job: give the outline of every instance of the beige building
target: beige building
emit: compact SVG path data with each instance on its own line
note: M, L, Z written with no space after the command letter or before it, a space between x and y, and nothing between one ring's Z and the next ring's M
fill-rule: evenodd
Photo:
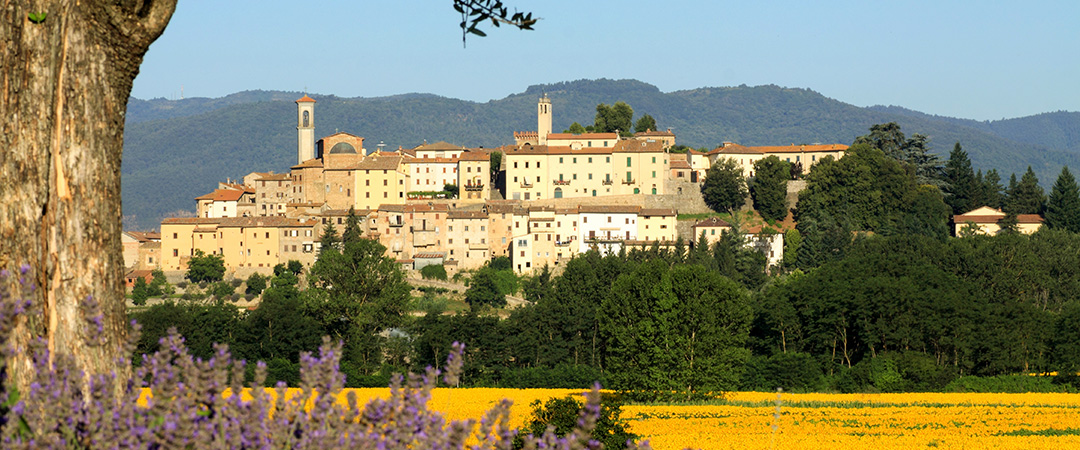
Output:
M524 200L638 194L664 195L664 180L668 177L669 167L668 155L660 143L629 139L614 141L614 146L609 148L585 147L577 149L567 146L560 147L523 145L519 147L504 148L506 173L507 198L515 200Z
M467 268L476 268L483 265L492 258L491 246L489 242L489 223L488 214L478 210L472 211L449 211L447 224L446 237L447 259L457 261L458 267Z
M677 233L676 229L677 223L677 214L674 209L666 208L661 208L657 209L642 209L639 213L637 222L638 228L637 235L637 239L644 243L649 243L656 242L667 243L677 239Z
M126 231L122 233L121 238L125 268L129 270L152 270L160 267L161 263L161 234L157 232Z
M721 239L724 233L730 232L733 228L731 224L717 217L710 217L697 223L692 227L693 233L693 242L697 244L703 232L709 248Z
M355 175L353 179L354 187L357 196L353 205L356 209L378 209L381 204L406 204L406 191L409 179L409 175L403 162L404 158L399 155L388 155L386 156L371 156L352 167Z
M653 139L661 142L665 150L675 145L675 134L669 129L666 131L648 130L644 132L640 132L634 133L634 137L643 140Z
M276 174L270 173L254 173L245 178L245 185L254 186L255 216L284 216L287 211L287 205L292 202L292 174Z
M221 255L227 271L232 272L245 268L262 269L257 271L268 273L275 265L297 259L307 266L314 262L319 221L315 220L301 220L282 217L241 217L216 219L198 218L170 218L162 221L162 268L166 270L183 271L187 269L187 263L197 250L209 255Z
M490 159L490 153L478 150L461 153L458 158L458 176L457 185L459 189L459 199L464 203L482 203L490 198L491 191L490 180L491 176Z
M213 218L240 217L253 214L255 210L255 196L254 189L242 188L232 188L216 189L212 192L195 198L196 202L196 216L203 218Z
M458 181L458 157L405 157L403 161L410 178L410 183L407 189L407 193L421 192L442 191L446 185L456 185Z
M965 229L970 227L978 234L996 235L1002 230L1001 221L1008 215L1002 211L988 206L984 206L963 214L953 216L954 236L962 236ZM1016 218L1018 232L1025 234L1033 234L1041 228L1044 220L1039 214L1018 214Z
M718 160L724 158L734 159L742 169L744 177L754 177L754 163L768 156L776 156L782 161L801 165L803 174L809 173L812 166L826 157L841 158L849 146L840 144L816 145L764 146L750 147L732 143L725 143L707 153L710 166Z

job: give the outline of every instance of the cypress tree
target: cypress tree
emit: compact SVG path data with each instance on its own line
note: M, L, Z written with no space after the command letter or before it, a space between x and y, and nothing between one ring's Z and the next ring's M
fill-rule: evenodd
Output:
M359 224L359 218L355 215L355 211L353 207L350 207L348 213L344 230L342 236L342 242L346 243L359 241L361 237L361 230Z
M1067 166L1065 166L1051 190L1046 212L1046 225L1051 228L1067 230L1071 232L1080 232L1080 192L1075 179L1071 174Z

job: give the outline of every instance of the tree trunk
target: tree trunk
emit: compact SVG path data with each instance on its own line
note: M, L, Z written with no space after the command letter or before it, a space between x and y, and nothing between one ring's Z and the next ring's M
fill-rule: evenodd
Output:
M32 373L31 357L25 350L32 340L44 339L51 355L69 355L86 374L115 373L125 381L131 368L116 365L127 332L122 278L120 168L126 106L132 84L147 48L165 30L177 0L4 0L0 9L0 150L0 268L14 270L25 263L31 267L28 277L38 288L29 294L33 303L31 312L20 318L12 340L19 348L7 365L17 385L25 387ZM28 16L46 14L43 22L33 23Z

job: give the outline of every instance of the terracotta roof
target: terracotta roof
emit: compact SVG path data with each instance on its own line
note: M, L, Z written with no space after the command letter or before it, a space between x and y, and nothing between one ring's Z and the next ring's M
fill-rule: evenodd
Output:
M955 215L953 218L953 223L960 224L971 222L978 224L995 224L1004 219L1005 215ZM1033 224L1031 223L1041 223L1045 220L1040 215L1036 214L1017 214L1017 223Z
M620 140L612 150L615 153L638 152L658 153L664 151L663 142L653 140L653 141L637 139Z
M618 139L618 135L615 133L584 133L580 134L564 133L552 133L547 135L547 140L570 140L587 139L600 140L607 139L614 140Z
M318 221L312 219L304 220L289 218L278 216L262 216L260 217L246 217L224 218L219 225L220 228L231 227L252 228L251 227L309 227L318 224Z
M399 264L410 264L414 263L414 260L412 259L398 259L394 261Z
M219 201L237 201L242 197L245 191L230 189L215 189L212 193L196 198L202 200L208 199L216 202Z
M295 101L295 103L308 102L315 103L316 101L305 94L304 96L299 99Z
M449 164L456 164L459 160L458 158L440 157L428 158L424 157L404 156L404 162L410 164L418 164L425 163L434 164L438 163Z
M378 206L378 211L399 212L404 212L405 208L405 204L382 204Z
M639 206L633 205L581 205L578 210L580 214L599 213L639 213L643 209Z
M401 156L382 156L378 157L369 157L349 168L355 170L397 170L402 161L403 157Z
M459 151L464 150L464 147L451 144L444 141L440 141L432 144L425 144L418 146L413 149L415 151L436 151L455 150Z
M128 231L127 234L133 238L140 242L147 242L161 239L161 234L157 232Z
M519 139L538 138L538 132L532 131L525 131L521 132L514 132L513 134L515 139Z
M676 216L676 210L669 208L654 208L650 209L642 209L639 213L639 215L644 216Z
M767 232L769 234L781 234L784 230L782 226L773 226L766 224L756 224L752 225L746 226L741 229L743 234L754 235L762 234L763 232Z
M483 151L468 151L460 154L458 158L461 161L490 161L490 153Z
M718 217L710 217L697 223L693 226L694 228L703 227L721 227L730 228L733 226L731 224L723 220Z
M448 212L450 207L446 204L440 203L435 203L431 204L409 204L405 205L404 212L416 213L431 212Z
M153 272L152 270L132 270L125 275L125 278L135 278L139 277L144 278L151 277Z
M670 161L670 169L690 169L691 167L689 163L685 160L678 159L674 159Z
M450 211L448 214L448 219L487 219L488 215L481 211L463 211L458 210L454 211Z
M323 161L317 158L313 158L296 165L290 167L291 169L312 168L323 168Z
M325 139L336 136L343 135L352 137L357 138L362 140L365 138L350 133L338 131L333 134L325 136L324 137L319 139L317 142L323 141Z
M594 147L585 147L575 150L568 146L533 145L529 144L523 144L522 146L511 148L509 152L505 153L508 158L518 154L549 154L572 155L598 155L611 154L614 148Z
M218 218L208 218L186 217L181 218L166 218L161 221L162 225L171 224L192 224L196 225L201 224L215 224L219 223L224 219Z
M554 206L531 205L529 206L528 207L528 211L532 212L535 211L541 212L548 211L552 212L556 211Z
M266 174L257 179L263 181L288 181L292 179L291 174L285 173L279 174Z
M722 154L755 154L788 153L823 152L834 151L844 151L850 147L842 144L812 145L767 146L758 146L750 147L737 144L728 144L709 151L707 155Z
M556 214L579 214L578 206L573 206L571 207L556 207Z
M347 216L349 211L348 209L332 209L321 212L319 215L328 217ZM358 217L362 217L366 216L370 214L371 210L365 209L354 209L354 215Z
M520 200L489 200L486 204L489 213L513 213L516 207L520 204Z

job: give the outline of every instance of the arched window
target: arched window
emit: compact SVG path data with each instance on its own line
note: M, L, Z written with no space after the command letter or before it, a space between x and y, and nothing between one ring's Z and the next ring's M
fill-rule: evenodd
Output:
M303 115L302 126L305 127L309 127L310 119L310 112L308 111L303 111L302 117Z

